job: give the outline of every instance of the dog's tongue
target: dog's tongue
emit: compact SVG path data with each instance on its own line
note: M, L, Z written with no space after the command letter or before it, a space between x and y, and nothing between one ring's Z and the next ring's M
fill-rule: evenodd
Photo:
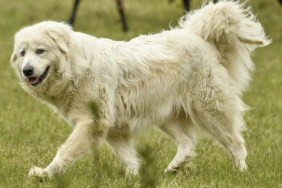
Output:
M33 85L37 83L38 81L38 77L32 77L28 79L29 84Z

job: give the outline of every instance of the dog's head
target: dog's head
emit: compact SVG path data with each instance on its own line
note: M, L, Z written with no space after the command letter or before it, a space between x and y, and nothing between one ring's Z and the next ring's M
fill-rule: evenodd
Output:
M69 42L70 36L72 32L71 27L66 24L50 21L45 21L23 29L16 33L15 37L14 50L11 59L11 63L17 74L24 89L35 92L46 92L46 89L50 89L48 85L55 85L57 84L52 82L58 82L62 77L62 75L66 70L61 67L67 65L61 65L67 62L69 50Z

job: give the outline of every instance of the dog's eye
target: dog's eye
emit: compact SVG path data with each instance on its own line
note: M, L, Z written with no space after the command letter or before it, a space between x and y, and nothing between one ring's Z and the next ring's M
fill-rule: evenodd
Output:
M23 57L25 55L25 51L23 50L20 52L20 56Z
M36 54L41 54L45 52L45 50L43 49L37 49L36 52Z

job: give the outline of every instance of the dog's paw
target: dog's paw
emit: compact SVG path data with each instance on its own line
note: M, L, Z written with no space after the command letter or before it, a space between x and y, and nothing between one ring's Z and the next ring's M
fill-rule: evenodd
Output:
M195 166L191 160L187 160L185 161L180 162L182 163L178 163L174 161L168 165L169 166L165 169L165 173L175 173L180 169L187 169L185 168L192 169L196 169L196 164Z
M47 170L34 166L29 170L28 175L29 178L36 177L42 179L46 179L48 176L49 178Z
M165 173L176 173L178 171L179 167L174 167L176 168L172 167L168 167L165 169Z
M139 170L138 165L129 165L128 167L127 165L126 171L126 175L127 177L134 176L138 175L139 174Z
M240 160L237 165L237 166L239 170L239 171L243 172L247 171L247 166L245 162L246 161Z
M179 163L177 160L173 160L167 167L165 170L165 173L174 173L178 171L182 166L184 164L184 160L181 160Z

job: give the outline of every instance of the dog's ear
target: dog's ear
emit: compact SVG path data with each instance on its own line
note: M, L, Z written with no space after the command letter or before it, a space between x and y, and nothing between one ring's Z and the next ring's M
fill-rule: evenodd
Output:
M67 53L68 51L67 41L65 36L62 34L55 31L51 31L47 32L48 35L53 41L54 42L57 44L59 48L63 53Z
M64 35L62 35L56 32L52 31L51 31L47 33L50 38L57 44L59 48L63 53L67 53L68 52L68 48L66 39L65 39Z
M51 28L46 32L49 37L56 43L59 48L63 53L67 53L68 52L69 38L70 32L72 31L70 26L60 23L56 23L58 24Z
M14 50L11 57L10 62L11 63L12 63L16 62L18 57L17 56L15 50Z

